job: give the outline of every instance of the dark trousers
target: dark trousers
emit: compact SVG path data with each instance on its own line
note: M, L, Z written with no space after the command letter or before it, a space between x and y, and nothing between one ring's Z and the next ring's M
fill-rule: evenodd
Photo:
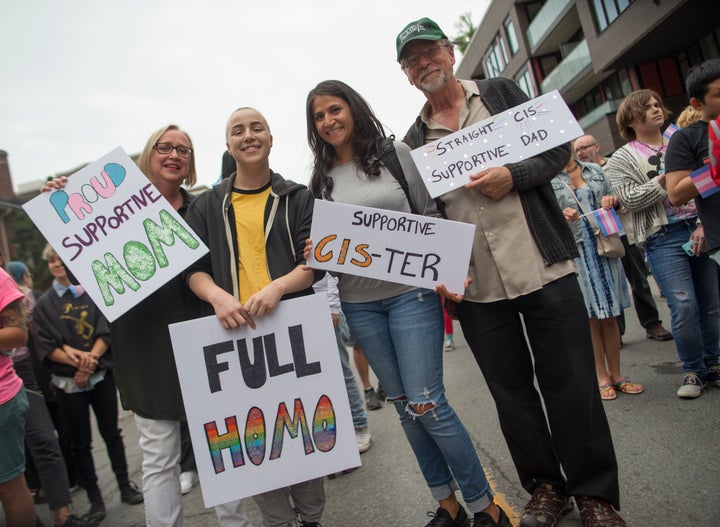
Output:
M128 472L124 446L118 423L118 405L116 387L112 371L108 369L104 380L98 384L90 391L68 394L58 390L58 401L71 427L72 456L78 472L78 483L87 490L97 488L97 478L91 448L92 438L89 409L92 407L100 433L105 442L112 469L120 486L128 483Z
M572 495L601 497L619 507L618 473L612 438L599 394L587 313L575 275L569 275L547 285L540 290L515 299L487 303L461 302L457 310L464 335L484 376L496 404L501 427L523 487L530 492L540 483L549 483ZM534 384L535 378L542 395L542 402ZM523 321L531 347L529 348L523 330Z
M652 325L660 322L657 307L653 298L651 289L647 279L648 273L647 265L645 261L643 251L634 244L629 244L626 236L620 236L625 249L625 255L621 260L624 270L625 275L630 285L632 293L634 306L640 323L643 328L647 328ZM621 336L625 331L625 322L624 313L621 312L618 322L620 328Z
M75 463L72 457L71 436L71 428L57 400L57 396L55 396L53 401L46 398L45 403L58 436L58 440L66 469L70 488L78 484L78 479L77 470L75 467Z
M39 393L27 391L29 406L26 418L25 440L29 455L33 460L42 487L45 491L50 509L55 510L71 503L69 489L68 476L52 420L46 406L44 397Z

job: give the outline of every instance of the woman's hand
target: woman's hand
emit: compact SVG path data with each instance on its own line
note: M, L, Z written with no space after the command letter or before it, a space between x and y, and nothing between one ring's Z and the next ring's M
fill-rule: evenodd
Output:
M567 221L572 222L578 221L580 220L580 216L579 215L578 210L571 207L567 207L562 211L564 216Z
M76 368L79 370L94 372L98 362L90 353L79 350L72 347L67 344L64 344L62 349L74 363Z
M56 190L64 188L68 180L68 176L63 176L49 180L48 180L40 190L42 192L47 192L52 190Z
M606 195L601 198L601 204L602 208L607 210L612 209L618 207L619 201L617 197L613 195Z
M444 284L439 284L434 287L434 292L439 295L446 299L457 303L462 302L464 298L464 294L453 293L448 290ZM472 282L472 278L469 276L467 276L464 282L464 289L467 289Z

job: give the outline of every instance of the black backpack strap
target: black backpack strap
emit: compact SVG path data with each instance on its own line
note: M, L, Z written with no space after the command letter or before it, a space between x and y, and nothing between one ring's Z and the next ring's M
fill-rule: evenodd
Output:
M422 214L416 207L411 198L409 190L409 186L404 174L403 170L397 155L393 142L396 137L392 136L384 138L379 142L379 155L381 160L393 177L397 180L406 196L410 209L413 214Z

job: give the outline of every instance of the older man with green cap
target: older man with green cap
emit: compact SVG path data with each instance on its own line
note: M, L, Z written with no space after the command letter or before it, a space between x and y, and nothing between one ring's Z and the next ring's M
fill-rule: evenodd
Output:
M614 527L626 525L613 508L620 508L617 465L610 432L598 390L588 318L572 261L579 253L567 222L556 204L550 181L561 171L571 154L569 145L562 145L520 162L485 169L471 176L471 183L437 198L438 206L446 218L476 225L469 275L472 279L462 296L437 288L450 300L445 306L454 307L466 338L495 401L501 426L523 487L532 494L521 521L520 527L552 527L573 508L571 496L575 499L585 527ZM426 17L408 24L396 37L397 59L410 82L426 95L427 101L403 140L414 149L529 100L514 81L501 77L477 81L457 80L454 75L455 54L453 46L435 22ZM475 521L475 527L507 524L485 518Z

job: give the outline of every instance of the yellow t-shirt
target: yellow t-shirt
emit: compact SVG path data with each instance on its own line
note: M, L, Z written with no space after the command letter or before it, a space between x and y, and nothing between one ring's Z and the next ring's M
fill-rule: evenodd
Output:
M267 262L264 226L264 212L270 192L270 183L266 187L252 191L233 189L232 196L232 205L234 213L236 226L238 251L238 271L240 295L240 302L244 304L251 296L271 282Z

